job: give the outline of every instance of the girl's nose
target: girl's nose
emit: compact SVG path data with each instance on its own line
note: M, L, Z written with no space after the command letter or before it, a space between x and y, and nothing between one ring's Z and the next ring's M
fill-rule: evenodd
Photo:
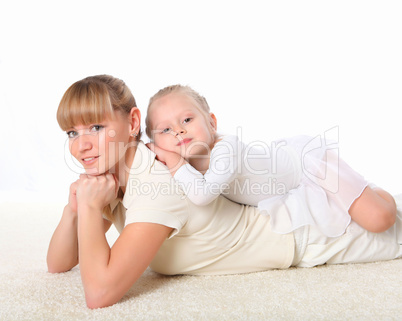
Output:
M183 128L175 128L177 129L173 132L175 132L175 136L186 134L186 130Z

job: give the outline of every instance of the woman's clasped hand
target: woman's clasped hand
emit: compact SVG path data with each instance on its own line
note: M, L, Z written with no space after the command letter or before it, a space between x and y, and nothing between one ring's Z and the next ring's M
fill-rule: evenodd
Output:
M69 197L71 198L75 196L76 200L71 199L72 204L76 203L79 205L76 207L82 207L86 206L92 208L92 209L101 211L105 206L109 205L112 201L116 199L119 187L118 181L114 175L109 173L96 176L89 175L85 174L81 174L78 180L72 184L72 188L69 192L73 195Z

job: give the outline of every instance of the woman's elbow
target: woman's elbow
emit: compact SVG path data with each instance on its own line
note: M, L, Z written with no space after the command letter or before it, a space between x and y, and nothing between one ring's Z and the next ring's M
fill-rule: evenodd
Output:
M86 297L86 304L89 309L95 309L104 308L112 305L115 303L110 303L109 305L108 303L101 301L103 300L99 300L92 298L90 298Z
M113 303L110 303L105 300L101 296L97 295L94 296L86 294L85 296L86 304L89 309L95 309L107 307L113 305Z
M85 296L86 304L89 309L95 309L108 307L113 305L119 301L120 297L116 297L116 295L113 295L111 292L104 289L99 288L95 289L95 288L90 290L86 289L85 290Z
M72 268L68 268L62 265L49 261L47 263L48 272L53 274L58 273L63 273L68 271Z
M104 300L106 299L98 298L90 298L86 297L86 304L89 309L96 309L108 307L113 305L119 301Z
M57 267L51 266L53 265L48 265L48 272L52 274L60 273L65 272L61 270L56 268Z
M47 258L47 264L48 272L53 274L56 273L63 273L69 271L79 263L77 261L71 262L61 262L58 260L54 260L50 258Z

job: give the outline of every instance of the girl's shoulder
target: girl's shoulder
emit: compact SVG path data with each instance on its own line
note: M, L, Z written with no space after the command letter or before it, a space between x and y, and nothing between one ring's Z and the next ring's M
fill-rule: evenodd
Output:
M240 144L241 143L238 137L239 136L231 135L223 135L219 136L215 145L215 147L220 146L228 145L236 146Z
M235 155L242 151L243 147L243 144L236 135L223 135L221 136L220 136L217 142L213 148L211 152L211 158L213 158L219 156L223 154Z

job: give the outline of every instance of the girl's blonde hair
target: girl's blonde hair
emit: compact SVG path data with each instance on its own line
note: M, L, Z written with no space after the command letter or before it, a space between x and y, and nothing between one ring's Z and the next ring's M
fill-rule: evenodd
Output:
M148 106L147 115L145 120L146 128L146 133L148 137L152 139L152 135L151 120L149 117L149 112L152 105L156 100L168 95L172 93L177 93L185 95L190 98L193 99L196 104L196 107L200 110L207 120L210 118L210 108L205 98L197 92L188 86L178 84L174 85L168 86L158 91L155 95L151 97Z
M122 80L108 75L98 75L85 78L76 82L67 89L60 102L57 112L57 121L62 130L67 130L77 125L83 125L96 124L101 122L108 118L113 119L115 111L121 112L124 115L128 115L133 107L137 107L135 99L130 90ZM104 217L113 222L114 217L109 204L103 210ZM137 142L141 137L141 129L136 138Z

